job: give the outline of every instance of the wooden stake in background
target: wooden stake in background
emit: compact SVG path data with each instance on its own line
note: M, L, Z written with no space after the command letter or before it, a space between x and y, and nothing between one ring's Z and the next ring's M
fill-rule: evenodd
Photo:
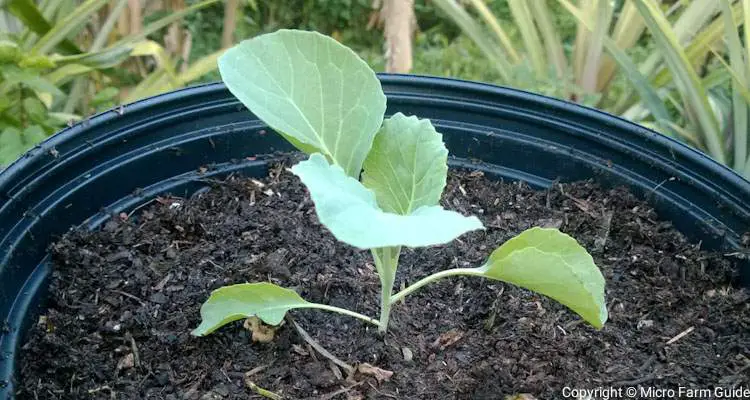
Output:
M381 0L375 0L373 4L374 9L380 9L376 16L370 21L369 28L376 24L384 26L386 72L399 73L407 73L411 71L412 67L413 36L417 26L413 0L383 0L381 5Z

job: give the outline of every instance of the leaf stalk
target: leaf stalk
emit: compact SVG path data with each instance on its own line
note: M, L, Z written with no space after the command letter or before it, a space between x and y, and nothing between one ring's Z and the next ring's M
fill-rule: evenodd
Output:
M428 284L443 278L460 275L471 276L477 276L484 277L484 270L483 266L478 268L457 268L445 270L428 276L420 280L394 295L390 299L390 306L401 300L408 295L418 290Z

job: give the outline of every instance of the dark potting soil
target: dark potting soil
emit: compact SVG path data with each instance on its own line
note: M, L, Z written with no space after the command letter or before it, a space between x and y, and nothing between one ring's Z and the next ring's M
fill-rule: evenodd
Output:
M467 234L448 246L403 250L396 288L433 272L453 267L480 265L495 247L531 226L555 226L578 239L593 255L606 279L610 321L598 332L562 306L542 296L499 282L470 277L446 279L425 288L394 307L389 333L383 340L372 327L358 320L318 310L300 310L289 313L311 337L345 363L380 368L350 375L313 349L290 323L282 325L271 343L254 343L240 320L202 339L189 335L199 322L199 307L212 290L226 284L267 280L296 290L307 300L343 307L377 317L380 285L369 253L338 243L319 223L303 184L280 165L264 180L232 177L189 199L161 198L130 215L120 215L96 232L71 231L53 247L55 263L49 308L32 331L21 356L18 399L263 399L250 386L255 385L291 399L502 399L511 394L529 393L540 399L563 398L563 388L627 387L636 385L666 389L750 386L750 295L734 285L736 257L704 251L658 218L652 208L623 189L604 190L590 182L557 185L546 191L535 191L522 184L492 182L476 172L452 172L442 202L445 207L480 217L488 230Z

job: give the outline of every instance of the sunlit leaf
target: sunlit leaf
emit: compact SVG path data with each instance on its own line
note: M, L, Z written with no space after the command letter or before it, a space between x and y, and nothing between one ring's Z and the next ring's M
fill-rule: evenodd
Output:
M374 193L365 187L357 180L346 175L338 165L330 165L322 155L315 153L309 159L294 166L291 171L299 176L310 192L319 220L340 241L361 249L401 246L416 247L444 244L469 231L483 229L481 222L475 217L466 217L456 212L445 210L438 206L425 206L418 208L407 216L385 212L378 207Z
M202 320L201 324L192 332L193 335L202 336L209 334L222 326L235 321L253 316L256 316L269 325L278 325L283 319L287 311L297 308L305 308L311 305L292 290L280 287L270 283L246 283L221 287L213 292L209 298L202 306L200 311Z
M480 269L485 277L501 280L525 288L552 298L571 309L596 328L602 328L608 317L604 294L605 281L600 271L587 251L571 237L555 229L541 228L531 228L506 242L492 253L487 263Z
M365 161L361 182L375 193L377 202L381 209L387 212L406 215L420 207L437 205L446 184L448 151L442 140L442 135L437 132L429 120L421 120L414 116L408 117L399 113L384 121L383 126L375 137L372 148Z
M308 308L315 308L335 312L357 318L376 325L377 321L364 315L344 309L322 304L308 302L292 290L280 287L270 283L260 282L262 283L246 283L227 286L214 290L209 298L201 307L201 324L191 333L196 336L204 336L209 334L224 325L244 318L255 317L270 325L279 325L287 312L293 309Z
M293 144L304 144L300 150L311 152L311 148L341 167L350 177L359 177L363 162L372 145L374 137L383 120L386 99L375 73L351 50L333 39L314 32L281 30L243 42L230 49L219 58L219 68L222 78L229 90L259 118L285 137L294 139Z

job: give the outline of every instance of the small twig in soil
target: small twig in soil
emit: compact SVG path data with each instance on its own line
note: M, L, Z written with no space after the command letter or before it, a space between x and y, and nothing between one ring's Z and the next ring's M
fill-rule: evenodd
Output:
M246 378L256 374L266 369L269 365L263 365L256 367L245 373L244 376Z
M345 393L358 386L359 386L365 382L361 381L349 386L348 386L327 394L321 397L320 400L329 400L341 394Z
M302 338L314 349L320 354L333 362L337 365L346 370L348 373L350 375L354 373L354 368L350 365L337 358L318 343L298 324L291 317L287 316L287 318L295 328Z
M138 368L140 364L140 360L138 348L133 336L129 333L127 333L126 336L129 339L132 353L134 357L134 366Z
M675 336L668 340L666 343L668 345L672 344L691 333L694 329L692 326Z
M376 392L380 395L396 399L398 399L399 398L395 395L387 393L382 392L377 389L372 383L368 382L368 385Z
M613 211L604 212L604 216L602 221L601 230L599 234L596 238L594 244L596 249L600 251L604 250L607 241L610 233L611 222L613 217Z
M106 390L111 392L112 390L110 386L106 385L105 386L97 387L99 388L89 389L87 392L90 394L94 394L104 390Z
M130 219L131 216L139 210L150 205L151 204L156 201L156 198L152 198L154 199L149 200L146 202L137 206L127 214L127 219Z
M283 398L282 396L275 393L266 389L262 388L258 386L254 383L250 381L246 381L247 386L252 390L258 394L269 399L276 400L282 400Z
M123 291L117 290L110 290L110 291L127 297L137 301L143 306L146 306L147 304L146 302L139 298L133 295Z

